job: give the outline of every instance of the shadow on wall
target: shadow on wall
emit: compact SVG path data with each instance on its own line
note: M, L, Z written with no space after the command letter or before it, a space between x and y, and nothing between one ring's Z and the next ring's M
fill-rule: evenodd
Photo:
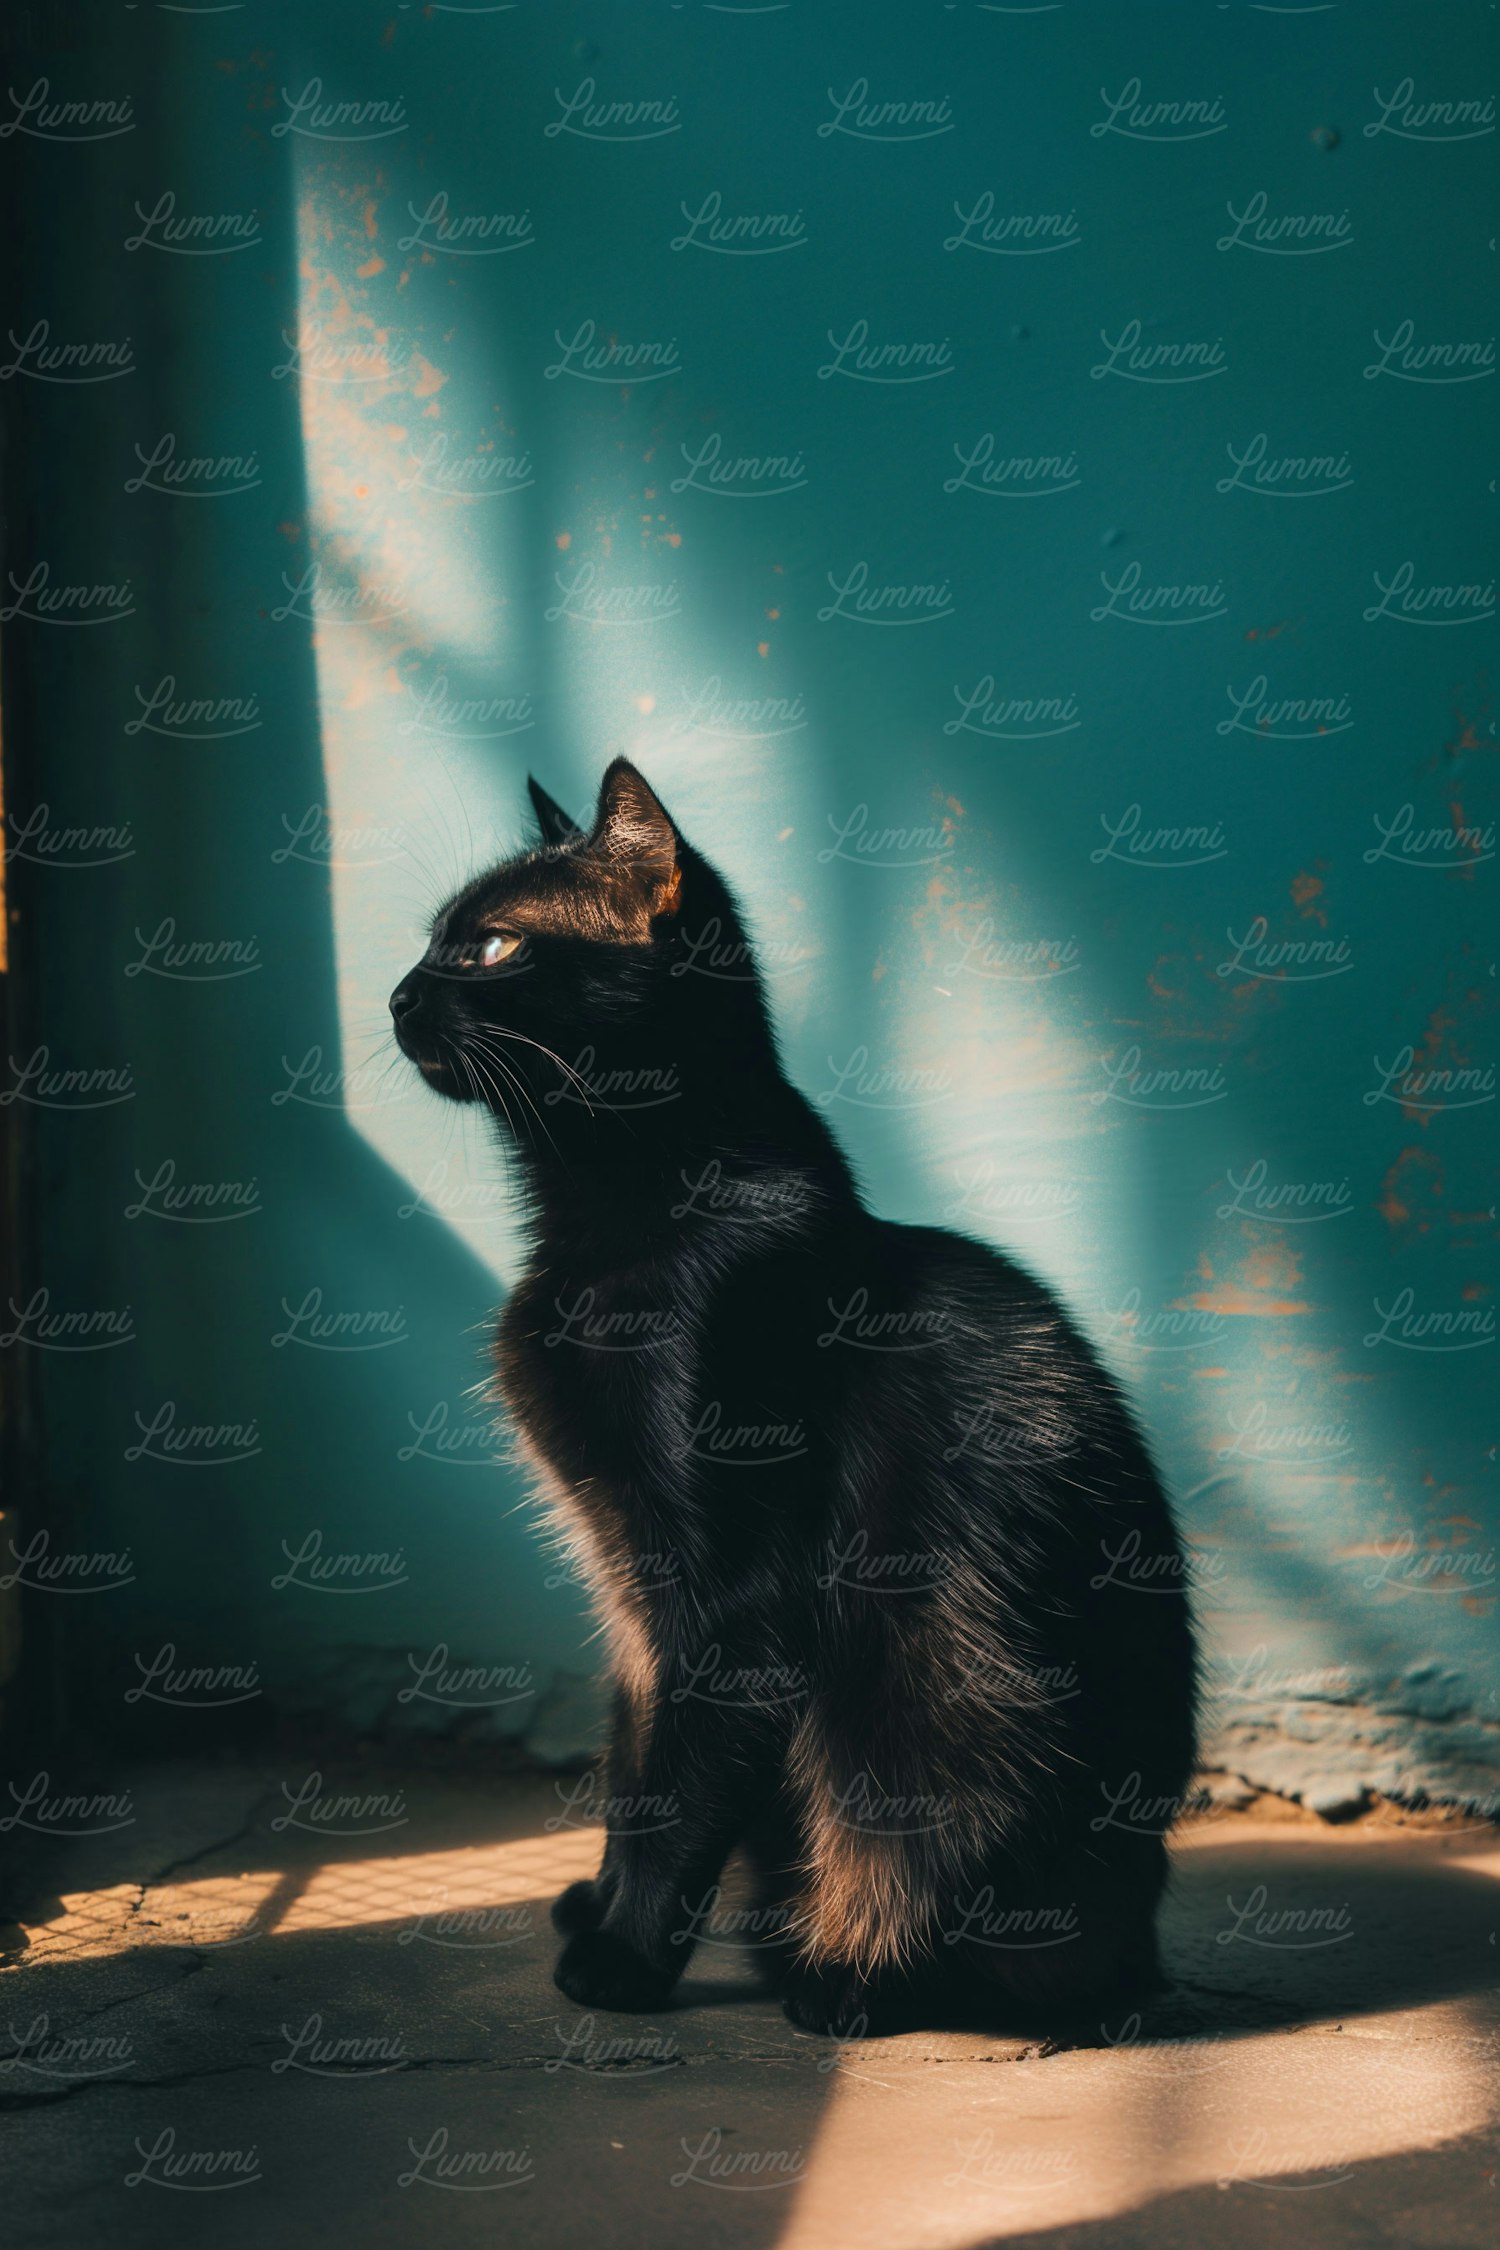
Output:
M113 1310L111 1349L40 1354L53 1489L22 1530L47 1539L21 1576L72 1623L77 1715L103 1730L183 1745L257 1721L269 1702L359 1725L512 1734L534 1724L583 1631L575 1597L541 1589L548 1567L520 1515L526 1492L470 1390L487 1375L486 1328L500 1293L494 1273L377 1153L355 1122L362 1102L429 1099L386 1068L379 1023L341 1024L331 913L338 858L320 741L315 643L340 631L294 597L309 543L297 382L274 379L299 322L291 147L256 122L264 75L246 65L213 85L214 103L188 101L176 27L152 14L118 47L143 112L139 135L82 153L80 198L111 242L149 232L166 151L178 212L239 212L246 245L223 257L99 251L92 233L42 225L30 236L29 290L55 254L78 333L130 332L135 372L115 389L24 389L35 458L66 460L88 515L32 522L56 580L92 571L131 584L133 606L72 664L63 633L34 625L49 823L82 834L108 820L124 843L96 868L76 846L18 870L48 995L42 1028L51 1070L115 1072L105 1099L63 1097L35 1119L49 1215L50 1305ZM140 465L166 430L180 455L234 454L233 485L198 498L160 489ZM435 1701L430 1652L503 1659L477 1712ZM201 1664L237 1678L206 1687L183 1676Z

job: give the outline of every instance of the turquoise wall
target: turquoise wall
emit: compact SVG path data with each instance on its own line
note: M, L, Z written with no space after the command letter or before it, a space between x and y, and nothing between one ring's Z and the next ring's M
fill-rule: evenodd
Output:
M521 833L527 769L581 810L609 753L627 750L740 887L762 942L791 1070L836 1123L882 1212L964 1225L1018 1254L1059 1288L1136 1400L1192 1537L1227 1762L1290 1785L1480 1770L1496 1743L1493 1450L1493 316L1495 14L1484 6L625 6L141 10L24 66L107 138L28 140L27 241L13 342L8 657L27 741L11 835L50 1069L128 1075L66 1084L37 1109L50 1312L94 1327L15 1324L43 1372L58 1555L129 1555L128 1583L66 1606L105 1715L193 1732L228 1722L123 1696L161 1657L246 1670L246 1714L292 1703L362 1723L580 1738L588 1624L469 1395L519 1252L503 1166L480 1130L388 1064L385 1000L441 891ZM496 1670L474 1714L409 1694L436 1649ZM37 1099L31 1056L12 1059L11 1099Z

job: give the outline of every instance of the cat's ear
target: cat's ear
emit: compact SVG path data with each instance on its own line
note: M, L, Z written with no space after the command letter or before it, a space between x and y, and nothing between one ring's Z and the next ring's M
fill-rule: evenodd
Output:
M547 846L564 847L583 840L583 831L539 783L528 775L528 791L540 825L543 841Z
M628 760L620 756L609 765L601 785L592 846L614 862L628 865L646 884L651 894L653 914L668 914L677 910L681 887L680 837L672 820L648 783Z

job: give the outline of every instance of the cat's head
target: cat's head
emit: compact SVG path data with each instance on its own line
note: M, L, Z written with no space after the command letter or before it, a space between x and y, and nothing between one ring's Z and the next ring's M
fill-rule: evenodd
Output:
M578 826L533 779L528 785L541 828L541 844L506 860L458 892L434 918L427 950L390 996L396 1041L434 1088L458 1101L483 1101L519 1126L542 1095L555 1106L599 1070L680 1072L691 1056L700 1064L736 1021L742 1036L764 1020L754 970L730 894L714 870L692 850L645 779L626 759L616 758L603 777L593 826ZM708 927L721 931L744 965L732 994L691 972L696 950L688 931Z

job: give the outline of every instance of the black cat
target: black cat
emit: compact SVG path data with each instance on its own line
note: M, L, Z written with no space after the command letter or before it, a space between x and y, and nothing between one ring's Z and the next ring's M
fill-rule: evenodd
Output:
M607 1842L598 1879L565 1890L553 1913L566 1938L555 1980L580 2005L637 2010L665 2003L737 1846L755 1871L765 1957L795 2024L832 2033L983 2015L1044 2021L1115 2001L1156 1981L1155 1911L1193 1759L1193 1654L1183 1555L1147 1452L1113 1383L1049 1293L987 1245L871 1217L824 1119L785 1079L750 948L728 886L683 838L638 771L615 760L587 835L533 782L543 841L465 888L436 918L428 951L390 998L398 1043L439 1091L490 1106L520 1151L533 1257L498 1323L499 1384L523 1445L604 1617L612 1661L615 1711L603 1782Z

